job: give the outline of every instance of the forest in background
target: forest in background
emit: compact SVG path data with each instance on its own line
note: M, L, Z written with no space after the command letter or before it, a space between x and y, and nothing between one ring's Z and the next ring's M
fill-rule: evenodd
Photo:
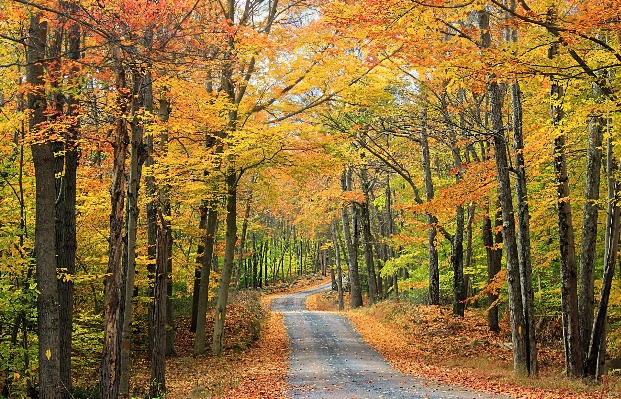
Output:
M347 290L353 308L366 296L371 304L391 296L420 303L452 305L453 313L463 316L466 305L486 308L488 327L497 331L499 316L510 314L514 370L519 375L537 376L536 322L561 316L567 377L597 379L605 359L621 355L621 288L618 268L620 151L618 147L619 81L616 70L621 64L620 2L541 1L229 0L13 0L0 3L0 370L2 397L72 397L72 369L99 368L99 398L129 397L132 320L148 323L149 355L153 364L149 397L160 397L165 391L165 355L174 353L173 303L192 296L194 355L222 353L229 291L273 286L311 272L334 273L340 293ZM212 324L206 325L207 308L216 309Z

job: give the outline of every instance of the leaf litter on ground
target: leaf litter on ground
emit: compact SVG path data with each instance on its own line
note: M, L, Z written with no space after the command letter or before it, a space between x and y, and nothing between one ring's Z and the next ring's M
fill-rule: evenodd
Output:
M546 342L538 346L539 378L519 378L514 375L512 369L513 362L510 331L507 317L501 320L501 333L491 332L487 326L485 316L480 309L467 309L464 318L453 315L451 309L438 306L417 305L389 300L373 306L352 310L347 307L343 314L348 317L365 341L375 348L399 371L443 384L466 387L484 392L501 394L516 398L567 399L621 398L621 379L617 376L606 378L603 384L597 385L565 379L564 374L564 357L561 342ZM307 300L307 309L312 310L337 311L336 292L315 294ZM558 338L558 334L547 334Z

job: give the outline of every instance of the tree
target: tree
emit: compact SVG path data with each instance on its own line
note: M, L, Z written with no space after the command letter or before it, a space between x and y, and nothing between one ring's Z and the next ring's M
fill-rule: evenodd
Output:
M47 23L43 19L41 12L36 12L30 17L29 36L26 52L27 59L26 80L31 86L31 90L28 94L28 108L31 112L29 127L34 137L34 143L31 148L35 168L36 188L36 223L35 238L36 276L39 293L37 300L39 348L39 395L43 398L61 398L60 375L60 350L58 296L55 229L55 161L52 143L44 125L47 105L44 88L44 62L47 44Z
M103 353L99 372L100 382L100 398L119 398L119 391L121 368L120 352L125 300L125 281L122 277L121 272L123 249L123 238L125 195L125 167L126 153L129 140L125 119L118 116L115 125L113 146L114 150L113 173L111 192L110 232L107 276L105 280L105 301L106 305L104 315L105 321ZM129 107L129 100L122 95L126 92L125 72L117 58L115 67L118 111L120 115L125 114Z

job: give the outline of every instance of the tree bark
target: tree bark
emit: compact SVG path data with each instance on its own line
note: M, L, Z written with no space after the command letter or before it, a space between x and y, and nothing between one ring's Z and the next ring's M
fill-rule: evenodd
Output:
M598 306L591 333L588 355L585 362L584 373L586 377L597 378L599 371L599 364L602 360L602 347L605 346L606 338L605 332L606 328L607 309L617 258L620 230L620 209L618 204L621 193L621 182L614 177L612 162L612 139L608 139L608 170L607 170L609 193L609 200L607 216L606 229L605 269L602 284ZM616 170L621 170L621 162Z
M60 351L58 295L55 223L55 162L52 144L46 136L36 137L31 148L35 170L36 190L35 188L36 208L35 249L37 288L39 292L37 299L39 349L38 353L39 365L39 398L61 398L60 375ZM29 34L26 50L27 63L26 72L26 82L32 87L27 96L27 107L30 112L29 125L31 136L39 135L41 126L46 120L44 113L47 107L44 89L44 64L47 36L47 22L41 20L42 16L39 11L30 16Z
M214 325L212 348L212 353L215 355L221 354L223 349L224 324L226 312L226 306L228 301L229 287L234 264L235 245L237 240L236 212L237 180L237 173L231 167L227 172L226 176L227 198L226 232L224 264L222 269L216 307L216 315Z
M194 278L191 317L190 332L196 333L197 323L198 307L202 274L201 271L201 267L197 266L196 265L194 273ZM207 206L206 201L202 201L200 208L199 231L205 231L207 224L208 207ZM203 241L197 245L197 249L196 264L202 266L205 253L205 237L203 237Z
M73 394L71 361L73 320L74 290L75 258L77 246L76 233L76 192L78 158L79 158L77 145L79 126L76 116L79 104L73 94L68 93L62 98L56 98L57 103L54 107L58 115L63 115L70 123L64 136L64 143L60 143L59 149L56 153L56 176L60 176L56 181L56 250L57 268L61 275L58 280L60 351L60 376L63 399L71 399ZM80 60L80 26L76 23L71 23L67 30L68 58L75 61ZM62 2L61 6L69 12L76 12L77 5ZM60 58L60 47L54 56ZM71 68L73 73L77 73L76 68ZM60 34L61 39L65 36Z
M492 223L488 213L483 219L482 234L482 238L486 252L487 262L488 284L492 283L495 277L501 271L502 251L496 244L502 244L502 232L497 229L495 235L492 227ZM491 331L500 332L499 324L497 299L498 300L498 290L490 291L487 296L487 314L488 326ZM502 214L499 206L494 217L495 222L494 224L496 228L502 228ZM489 204L485 206L489 211Z
M503 229L503 239L506 256L509 302L514 358L514 372L519 375L529 375L529 364L527 354L526 338L524 334L525 324L520 279L515 223L507 157L504 135L504 125L502 121L502 92L497 82L492 81L488 85L488 91L490 95L491 115L494 134L494 149L497 169L498 193L502 211Z
M124 247L123 240L125 188L125 165L127 148L129 140L125 119L119 116L116 120L115 133L113 145L114 152L111 197L110 230L108 267L105 283L104 339L102 359L99 371L99 379L100 383L99 394L100 399L117 399L120 393L119 388L121 365L120 356L124 311L125 282L121 275L121 261ZM128 99L120 96L125 89L125 81L124 70L117 59L115 85L119 94L118 100L119 115L125 114L128 107Z
M217 203L214 199L206 207L207 216L206 228L206 232L204 240L204 254L202 258L202 266L200 274L201 275L197 307L197 314L196 331L194 345L194 355L200 355L206 351L205 337L206 327L206 314L208 301L210 272L211 260L213 256L214 242L218 214L216 209Z
M340 255L339 246L336 233L336 222L333 220L331 224L331 234L334 247L336 267L336 272L337 276L336 278L337 288L338 302L339 310L343 310L344 308L343 284L342 275L341 260Z
M131 137L130 142L130 157L126 206L126 252L123 264L124 269L123 274L126 278L125 285L125 297L121 352L120 397L129 398L129 378L131 343L131 327L133 308L133 296L135 275L136 243L138 220L139 213L138 198L142 169L146 153L144 148L143 141L142 123L137 119L141 108L145 107L145 96L143 90L145 76L137 70L132 69L132 89L131 112L132 118L130 122Z
M463 206L456 206L456 229L452 246L451 262L454 274L453 283L454 302L453 305L453 314L458 315L463 317L465 309L465 291L463 267L464 258L463 243L464 226L465 222Z
M150 379L149 394L149 398L160 398L164 397L166 392L165 375L166 329L167 296L168 254L168 227L165 221L161 220L162 226L158 226L156 249L156 262L154 286L154 294L151 306L152 310L149 321L152 340L150 347L151 375Z
M429 305L439 305L440 301L439 278L439 267L438 254L435 242L437 233L436 228L437 220L432 214L428 213L426 215L428 227L428 239L427 243L428 249L429 277ZM427 117L426 108L421 113L421 119L423 124L421 128L420 141L422 156L423 175L426 197L426 201L429 202L434 198L434 189L431 171L431 163L426 123Z
M452 247L451 262L454 274L453 283L454 300L452 313L464 317L466 295L466 290L463 271L464 255L463 242L465 222L464 206L459 204L456 208L456 229L453 238ZM462 164L459 150L453 143L451 151L453 155L454 166L458 171L456 175L456 184L460 184L462 171L461 170Z
M366 167L363 166L360 172L362 187L364 195L364 202L360 204L362 228L363 232L364 250L365 262L368 275L368 283L369 301L371 305L377 301L378 297L378 286L374 263L373 250L373 243L374 241L371 229L369 198L369 193L371 189L370 184L368 180Z
M527 360L529 364L529 375L534 376L538 374L536 339L535 335L534 310L534 295L532 283L532 273L530 231L530 218L528 202L525 162L523 154L524 146L522 127L522 96L519 84L516 79L511 85L511 90L514 142L514 160L516 171L515 187L516 193L517 217L517 241L519 260L520 279L524 312L525 334L527 338Z
M246 202L244 217L242 225L242 230L239 247L238 256L237 274L236 281L236 289L239 289L240 285L241 272L246 238L246 234L248 225L248 221L250 214L251 207L252 193L250 193L248 198ZM246 287L248 285L246 280Z
M552 125L557 130L554 145L553 153L557 190L557 209L559 236L561 284L561 305L563 318L566 371L567 377L581 377L583 373L582 352L580 344L580 335L578 315L577 270L572 217L565 151L565 135L560 124L564 116L561 104L564 95L562 87L556 78L552 78L550 93L551 104L550 110ZM558 52L558 44L552 44L548 55L552 60ZM557 12L551 9L550 13ZM553 20L555 15L550 16Z
M514 372L518 375L528 375L530 366L527 351L527 338L525 334L524 306L522 296L514 212L507 151L507 145L504 133L506 129L503 120L503 92L495 76L489 76L487 86L490 105L490 115L492 124L494 152L496 163L499 199L502 211L503 231L503 240L506 256L510 319L512 334L514 365ZM487 11L483 10L478 13L479 25L481 31L482 47L491 48L491 35L489 29L489 15Z
M355 206L344 207L341 211L341 215L343 226L343 233L347 251L350 286L350 291L351 307L354 308L363 306L358 266L358 245L359 241L358 222L357 210ZM351 190L351 170L349 169L342 175L342 187L345 192ZM350 227L349 216L351 211L352 225ZM353 233L351 230L353 226Z
M606 121L599 115L593 115L590 120L589 127L584 195L585 199L582 226L582 234L580 258L580 269L579 300L578 305L581 346L583 358L587 359L589 348L593 323L594 301L594 270L596 251L598 212L598 202L600 195L600 177L602 158L603 131ZM600 97L601 92L595 84L593 89L596 99Z

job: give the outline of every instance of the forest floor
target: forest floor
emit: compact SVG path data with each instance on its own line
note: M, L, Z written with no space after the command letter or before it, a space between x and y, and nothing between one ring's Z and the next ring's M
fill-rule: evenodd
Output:
M449 308L416 305L388 300L374 306L342 312L352 323L365 341L375 348L399 371L442 384L469 388L477 391L502 394L513 398L547 398L551 399L578 398L621 398L621 378L617 376L607 378L603 384L594 386L578 381L569 381L563 376L564 361L562 349L558 344L558 327L552 323L542 337L544 342L539 348L540 376L534 379L517 378L513 375L508 320L502 320L502 333L488 332L485 316L479 311L468 309L464 318L453 317ZM298 291L329 282L329 278L317 275L299 279L290 284L280 284L263 291L259 299L263 309L250 314L248 309L253 308L245 294L233 295L233 299L227 310L224 355L215 357L208 353L198 356L193 355L193 333L189 333L189 321L187 317L179 318L175 341L177 354L166 360L168 399L193 398L256 398L273 399L286 397L289 344L281 313L267 311L272 299L283 294ZM148 360L145 356L134 361L132 376L132 396L136 398L146 397L150 372ZM331 291L311 296L305 304L309 310L338 311L336 294ZM258 316L265 320L260 336L256 341L249 320ZM210 349L211 335L209 330L205 341Z
M517 378L512 371L511 337L507 318L503 319L500 333L489 332L485 317L479 309L467 310L464 318L451 315L451 309L437 306L414 305L410 303L388 300L373 306L354 310L346 308L343 313L354 325L365 341L376 348L398 371L444 384L471 388L478 391L501 394L516 398L547 398L551 399L572 398L580 399L609 398L621 398L621 376L608 376L600 386L577 381L570 381L564 377L564 357L559 338L560 328L554 321L540 330L538 357L540 370L538 378ZM337 295L332 291L311 296L306 303L308 310L338 311Z

